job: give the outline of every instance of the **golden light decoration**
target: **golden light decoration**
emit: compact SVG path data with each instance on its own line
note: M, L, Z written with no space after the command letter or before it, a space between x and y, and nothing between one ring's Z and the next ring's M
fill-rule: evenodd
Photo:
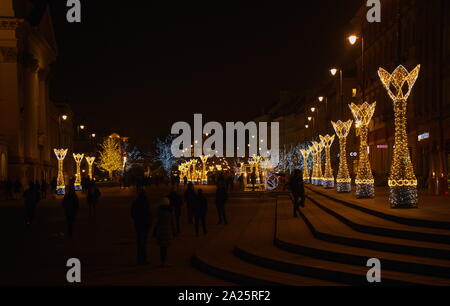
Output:
M86 160L88 164L88 175L91 180L93 180L93 165L96 158L94 157L92 157L86 156Z
M368 126L375 112L376 102L369 104L365 102L360 105L351 104L349 106L355 119L355 125L357 129L357 134L360 138L359 158L358 165L357 174L355 182L356 186L356 198L372 198L375 196L374 181L367 150L368 146L367 142L368 134Z
M407 121L407 101L416 82L420 71L420 64L409 73L405 66L400 65L391 74L382 68L379 68L378 74L382 83L387 91L394 104L395 122L395 142L393 160L391 166L391 171L388 183L390 190L389 200L392 208L418 208L417 181L411 161L410 154L408 148L408 138L406 129ZM407 88L404 87L407 83Z
M196 169L196 165L198 162L198 160L194 159L193 158L190 162L192 167L191 170L191 182L196 183L197 181Z
M322 152L324 148L324 144L321 142L313 141L313 146L315 147L316 155L316 175L314 180L313 178L313 182L315 179L315 185L321 186L323 185L323 181L322 162Z
M82 190L81 181L81 163L84 157L84 154L77 154L73 153L73 156L76 163L76 170L74 187L76 191L78 191Z
M65 194L65 184L63 172L63 162L65 158L68 151L68 149L54 149L54 152L58 161L58 170L57 183L56 192L59 196Z
M202 162L202 166L201 181L202 184L207 184L207 173L206 164L209 157L206 155L201 155L200 158Z
M259 169L262 158L261 156L253 155L252 160L254 163L255 172L256 176L256 184L260 184L261 182L260 169Z
M300 152L303 157L303 179L304 183L310 183L310 178L308 166L308 158L311 153L311 148L307 149L301 149Z
M339 161L340 159L338 174L336 180L336 188L337 192L342 193L347 193L351 191L351 179L348 168L347 163L346 143L348 134L349 134L353 121L349 119L346 123L339 120L338 122L331 122L336 133L339 139L340 150Z
M317 155L317 151L314 145L313 143L313 145L309 147L309 149L311 152L312 157L313 161L313 165L310 182L314 185L317 185L317 161L316 163Z
M326 157L325 162L325 173L324 173L322 181L323 185L326 189L330 189L334 188L334 181L333 170L331 164L331 157L330 150L335 138L335 135L331 136L330 135L326 135L324 136L320 135L321 143L322 143L325 150L325 155Z

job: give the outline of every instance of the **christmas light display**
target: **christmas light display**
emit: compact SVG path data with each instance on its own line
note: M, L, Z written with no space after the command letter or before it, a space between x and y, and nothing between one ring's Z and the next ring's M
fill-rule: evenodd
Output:
M417 181L415 176L408 148L408 138L406 130L407 120L407 101L410 94L419 75L420 69L420 64L409 73L406 68L400 64L391 75L381 67L378 72L380 79L388 93L394 104L395 122L395 143L393 159L391 166L391 171L388 183L390 190L389 200L392 208L418 208ZM403 86L407 84L407 89Z
M73 156L76 163L76 170L74 187L76 191L78 191L82 190L81 181L81 168L80 166L82 161L84 157L84 154L77 154L73 153Z
M308 148L310 149L313 159L313 167L311 177L311 184L316 185L318 184L317 173L317 152L316 148L313 143L313 145L310 147Z
M326 161L325 164L325 172L323 176L322 182L323 186L327 189L331 189L334 188L334 179L333 172L331 164L331 157L330 150L335 138L334 134L333 136L328 135L324 136L320 135L321 143L322 143L325 150Z
M56 193L59 195L64 195L65 193L65 184L63 172L63 164L64 158L65 158L68 151L68 149L54 149L54 152L58 161L58 171L57 182Z
M201 182L203 184L207 184L207 174L206 165L208 158L208 156L204 155L205 156L200 156L200 158L202 162Z
M316 155L316 183L315 185L319 186L323 186L323 180L322 161L322 152L324 148L324 146L323 142L319 142L313 141L313 146L315 147Z
M191 181L195 184L197 181L197 176L196 165L198 162L198 160L194 159L193 159L189 162L191 162L191 167L192 165L191 172Z
M300 152L303 157L304 162L303 163L303 179L304 183L310 183L310 179L308 167L308 158L311 152L311 149L301 149Z
M121 170L123 165L122 155L120 146L120 142L115 138L109 136L100 146L100 150L99 152L100 156L100 160L98 166L104 170L108 172L110 180L112 179L114 171Z
M374 114L376 103L370 104L365 102L359 106L352 103L349 106L355 119L355 125L357 130L357 134L360 138L359 158L358 165L357 174L355 182L356 186L356 198L372 198L375 196L374 181L368 155L368 146L367 142L368 134L368 126Z
M95 160L95 157L92 157L86 156L86 160L88 164L88 175L91 180L93 180L93 164Z
M351 192L351 179L348 168L347 163L346 142L351 126L353 122L352 120L346 121L348 122L343 122L339 120L338 122L332 122L335 131L339 139L340 149L340 158L338 174L336 180L336 188L337 192L342 193L346 193Z
M262 157L260 156L255 155L252 157L253 163L254 161L254 166L256 177L256 184L260 184L261 182L260 170L259 168Z

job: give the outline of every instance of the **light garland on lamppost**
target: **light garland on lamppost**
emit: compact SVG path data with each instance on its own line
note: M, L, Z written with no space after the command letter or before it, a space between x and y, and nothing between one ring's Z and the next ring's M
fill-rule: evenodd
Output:
M393 159L391 166L391 171L388 183L390 190L389 200L392 208L418 208L417 181L411 161L410 154L408 148L408 138L406 129L407 121L407 101L421 70L419 65L409 73L406 68L400 65L390 74L382 68L379 69L378 75L394 104L395 122L395 143ZM407 92L403 92L405 82L408 86ZM396 90L393 93L392 89Z
M365 102L359 106L352 103L349 106L355 119L355 123L357 135L359 135L360 139L359 157L357 174L355 182L356 186L356 198L373 198L375 195L374 181L368 155L368 146L367 142L368 136L368 126L375 112L376 102L369 104Z
M54 149L54 152L58 161L58 169L57 182L56 193L59 195L64 195L65 193L65 184L63 172L63 164L64 158L65 158L68 151L68 149Z
M322 155L321 153L322 153L324 146L322 142L319 142L313 141L313 146L315 147L316 155L316 184L314 185L321 186L323 185L323 180L322 163L321 159Z
M77 154L73 153L73 157L76 163L76 170L74 187L76 191L78 191L82 190L81 181L81 168L80 166L83 159L84 158L84 154Z
M200 158L202 162L202 166L201 183L203 184L207 184L207 174L206 165L208 158L207 154L202 156L200 156Z
M330 150L335 138L335 135L331 136L330 135L326 135L324 136L320 135L320 138L323 145L325 149L326 162L325 165L325 172L323 176L323 185L326 189L330 189L334 188L334 181L333 170L331 164L331 157Z
M304 183L310 183L310 179L308 165L308 158L311 152L311 151L310 147L309 149L301 149L300 152L303 157L304 162L303 165L303 179Z
M339 120L338 122L332 122L335 131L339 139L340 149L340 158L338 174L336 180L337 184L336 188L337 192L342 193L346 193L351 192L351 179L348 168L347 164L347 160L346 145L347 137L350 131L351 126L353 122L352 120L346 121L348 122L343 122Z
M91 181L92 179L93 181L93 164L95 160L95 157L92 157L86 156L86 160L88 164L88 175Z

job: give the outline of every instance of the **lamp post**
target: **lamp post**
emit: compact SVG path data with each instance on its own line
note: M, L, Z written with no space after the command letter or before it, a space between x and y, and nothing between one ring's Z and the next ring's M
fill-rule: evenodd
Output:
M331 76L336 76L339 72L339 79L340 97L340 102L341 116L343 116L344 103L343 84L343 69L334 68L330 69Z
M393 102L395 117L395 143L393 160L391 166L391 171L388 183L390 190L389 200L392 208L418 208L417 182L410 157L408 146L408 138L406 129L407 119L407 100L419 75L420 69L420 64L409 73L401 64L391 75L381 67L378 72L380 79ZM404 86L406 82L408 86L407 90Z
M365 53L364 36L362 35L359 36L355 34L352 34L347 37L347 39L351 45L355 45L359 39L361 42L361 75L362 81L361 85L362 95L362 102L365 102L365 61L364 56L365 58Z

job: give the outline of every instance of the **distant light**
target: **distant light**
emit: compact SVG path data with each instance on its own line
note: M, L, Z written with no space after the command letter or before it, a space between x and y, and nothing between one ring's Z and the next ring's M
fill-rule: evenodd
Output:
M92 136L90 137L95 138L96 136L96 134L94 133L90 135Z
M308 121L311 121L312 119L312 117L308 117Z
M309 125L305 125L305 128L308 129L309 127Z
M418 140L419 142L423 140L428 139L430 136L429 132L424 132L426 133L421 134L418 136Z
M68 118L68 116L67 115L63 115L60 117L64 120L67 120Z
M317 108L313 107L311 108L311 112L313 112L314 113L316 109Z
M388 145L387 144L383 144L381 145L377 145L377 149L388 149Z
M338 70L336 68L332 68L331 70L330 68L330 71L333 77L334 76L336 75Z
M347 38L350 44L353 45L355 44L358 39L359 38L355 35L353 34L351 35Z
M318 100L321 102L323 102L324 98L325 97L321 96L317 98L319 99Z
M81 130L84 130L85 128L84 124L83 126L82 124L80 127Z

